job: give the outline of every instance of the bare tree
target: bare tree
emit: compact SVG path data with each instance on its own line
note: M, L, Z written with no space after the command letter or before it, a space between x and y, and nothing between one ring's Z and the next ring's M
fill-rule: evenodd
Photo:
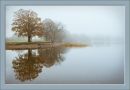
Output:
M60 23L58 23L58 24L54 22L50 19L45 19L43 22L44 29L45 33L45 35L44 35L47 41L51 41L52 43L55 42L62 42L65 36L65 31L63 25Z
M40 18L38 17L37 13L31 10L25 10L21 9L17 11L16 11L14 16L14 20L12 24L12 31L15 31L15 34L19 36L17 37L23 36L27 36L28 38L28 42L31 42L32 41L32 37L35 36L40 36L38 37L43 36L43 32L44 30L43 25Z

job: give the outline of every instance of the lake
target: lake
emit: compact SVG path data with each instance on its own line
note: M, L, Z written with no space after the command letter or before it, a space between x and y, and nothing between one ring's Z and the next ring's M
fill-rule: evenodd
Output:
M9 84L123 84L124 82L124 60L125 56L124 52L124 46L122 45L115 44L111 45L93 46L79 48L81 47L64 48L62 47L51 47L43 49L39 49L31 50L32 49L24 50L6 50L6 83Z

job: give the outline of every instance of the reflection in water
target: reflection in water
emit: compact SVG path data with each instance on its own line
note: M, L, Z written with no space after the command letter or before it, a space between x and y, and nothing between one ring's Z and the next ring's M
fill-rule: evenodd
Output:
M16 79L19 79L21 81L25 81L30 80L30 81L34 79L38 76L41 71L42 73L42 68L45 67L50 67L54 65L55 64L57 64L63 62L64 58L62 54L65 53L66 50L62 47L48 47L50 48L38 49L37 52L33 52L33 50L29 49L28 48L28 52L21 55L20 55L13 60L12 65L13 63L13 68L15 73Z

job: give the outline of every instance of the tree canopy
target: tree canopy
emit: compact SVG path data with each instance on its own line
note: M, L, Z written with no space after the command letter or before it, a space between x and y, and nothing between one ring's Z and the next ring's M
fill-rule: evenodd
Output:
M56 42L62 42L65 37L65 30L62 24L60 23L56 23L50 19L48 18L44 20L43 23L45 29L44 33L45 31L45 35L44 35L47 41Z
M12 31L15 31L15 34L19 36L17 37L23 36L27 36L28 38L28 42L31 42L32 37L35 36L42 36L44 32L43 28L44 30L43 25L41 21L41 18L38 17L37 13L31 10L25 10L21 9L17 11L16 11L14 16L14 20L12 24Z
M32 42L32 37L37 36L41 37L45 37L47 42L48 41L49 41L53 43L54 42L62 42L64 40L65 36L65 30L62 24L61 23L57 23L52 20L48 18L42 21L41 18L38 17L37 13L31 10L29 10L19 9L19 10L15 12L14 19L12 25L12 32L13 30L18 37L23 36L28 37L28 42Z

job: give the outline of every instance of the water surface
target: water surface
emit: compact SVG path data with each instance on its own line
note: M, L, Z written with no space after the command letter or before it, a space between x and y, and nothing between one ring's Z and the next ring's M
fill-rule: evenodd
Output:
M73 48L53 47L43 49L39 49L31 50L32 49L24 50L6 50L6 83L9 84L60 84L123 84L124 82L124 47L121 45L111 45L107 46L97 46L99 47L93 46L81 48Z

